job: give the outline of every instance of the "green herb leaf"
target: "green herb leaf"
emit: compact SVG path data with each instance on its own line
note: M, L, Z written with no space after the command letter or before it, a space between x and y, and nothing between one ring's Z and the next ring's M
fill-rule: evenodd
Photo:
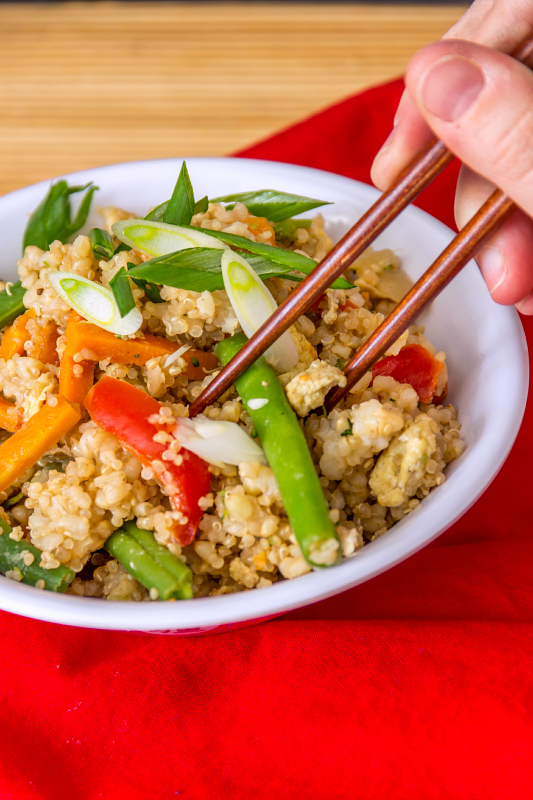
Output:
M257 191L230 195L211 199L211 202L216 202L233 205L238 202L244 203L252 214L265 217L272 222L278 222L309 210L329 204L329 201L323 201L273 190L266 189Z
M199 367L200 365L198 359L194 357L191 357L191 362L194 367Z
M195 203L193 189L185 162L184 160L172 195L163 216L163 222L176 225L189 225L193 216Z
M19 280L16 283L0 292L0 329L11 323L15 319L26 311L22 301L26 291L22 286Z
M348 428L344 430L341 434L342 437L347 437L353 435L353 427L352 423L350 419L347 420L348 424Z
M131 251L131 246L123 242L120 242L120 243L115 250L114 253L115 254L125 251Z
M130 311L136 307L128 277L128 273L124 267L122 267L114 276L109 283L119 310L121 318L125 317Z
M114 250L112 238L107 231L99 228L92 228L87 235L90 241L92 247L93 253L96 258L103 257L109 259L113 258Z
M302 272L307 275L317 266L317 262L301 254L264 244L252 241L244 237L225 232L202 229L203 233L220 240L236 248L253 253L279 265L286 267L290 270ZM330 288L341 289L353 288L353 285L343 278L339 278L332 283ZM191 226L184 225L185 229Z
M61 180L51 186L49 192L31 216L25 231L23 243L23 249L30 245L35 245L46 251L52 242L57 239L64 243L77 231L83 226L88 215L93 195L97 188L89 183L84 186L77 186L69 187L66 181ZM71 222L71 207L69 197L72 194L88 190L80 206L75 219Z

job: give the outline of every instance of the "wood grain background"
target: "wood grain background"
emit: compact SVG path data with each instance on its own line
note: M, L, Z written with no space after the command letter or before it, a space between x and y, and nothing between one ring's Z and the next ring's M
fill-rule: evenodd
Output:
M324 4L138 3L83 2L76 3L0 5L0 194L37 181L80 169L121 161L170 156L219 155L233 152L358 90L401 74L414 50L441 36L465 10L466 5L428 6Z

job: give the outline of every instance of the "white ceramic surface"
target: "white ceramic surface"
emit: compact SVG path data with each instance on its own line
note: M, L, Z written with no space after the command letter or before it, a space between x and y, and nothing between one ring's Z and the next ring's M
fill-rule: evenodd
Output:
M447 469L447 482L431 493L414 513L340 565L266 588L227 596L168 603L114 603L41 591L0 577L0 608L33 618L82 627L189 634L213 632L269 617L325 598L358 584L397 564L438 536L465 512L485 490L502 465L517 434L524 411L528 382L528 357L522 328L515 309L498 306L492 301L473 261L422 317L430 340L446 352L450 375L450 401L458 408L467 445L465 453ZM329 232L336 241L378 196L377 190L344 177L312 169L278 163L239 159L186 159L197 198L263 188L274 188L335 202L323 210ZM93 181L100 187L92 206L116 204L142 215L170 195L181 165L180 158L114 165L66 176L71 184ZM417 278L453 237L451 230L420 210L411 206L380 236L375 245L395 248L412 278ZM16 267L27 216L38 204L50 185L45 181L0 198L0 229L1 233L0 278L16 280ZM93 211L84 230L102 223Z

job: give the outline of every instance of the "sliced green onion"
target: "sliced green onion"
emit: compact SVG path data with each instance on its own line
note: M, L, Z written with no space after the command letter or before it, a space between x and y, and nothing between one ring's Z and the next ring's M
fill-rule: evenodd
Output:
M203 213L207 211L209 204L209 200L207 195L206 195L195 203L194 210L194 214Z
M153 283L146 280L147 279L140 278L130 275L133 282L143 290L150 301L157 304L165 302L161 296L159 288ZM128 262L128 271L137 266L135 264Z
M159 283L197 291L212 290L223 287L219 285L204 285L201 281L195 285L194 278L185 285L159 278L154 274L145 274L143 268L149 269L159 259L168 256L175 262L174 255L180 251L196 248L208 248L227 249L231 246L236 247L260 257L268 263L265 269L263 264L260 268L263 272L269 272L268 277L281 276L288 272L299 271L307 275L317 266L317 262L301 254L253 241L241 236L224 232L200 229L190 226L176 226L158 222L136 219L117 222L112 227L114 234L129 246L155 257L132 271L138 273L140 277ZM203 254L191 255L179 264L181 266L202 271L217 272L217 257ZM340 289L352 288L352 284L341 277L332 283L331 288ZM285 275L290 279L298 281L302 277ZM158 263L170 264L166 258ZM259 271L257 261L253 267ZM198 257L200 264L196 266ZM252 263L252 258L246 257Z
M113 258L114 252L113 242L109 233L105 230L98 228L94 228L89 231L87 235L91 244L95 258L103 257L109 259Z
M163 216L163 222L176 225L186 224L190 224L194 211L194 193L186 165L184 160L172 195L168 203Z
M119 310L122 319L136 306L129 281L128 274L125 268L122 266L109 282L110 287Z
M227 464L238 466L243 463L256 462L263 464L268 463L263 450L237 423L218 420L212 420L200 415L193 419L179 418L175 434L179 440L182 447L193 452L207 462L216 466Z
M114 254L119 254L117 253L131 251L131 246L127 245L123 242L120 242L120 243L117 247L114 252Z
M231 251L226 251L222 256L222 274L225 288L232 306L246 336L251 337L272 314L277 308L276 302L268 289L246 260L241 256ZM286 372L293 368L298 361L298 353L296 345L289 331L285 331L265 353L266 358L278 372Z
M159 222L164 221L164 216L170 201L166 201L153 209L146 215L145 220ZM194 206L194 214L203 213L207 211L209 203L208 197L206 196L196 202Z
M121 317L120 312L111 290L97 283L72 272L49 270L46 274L47 280L61 298L72 308L89 321L113 333L120 335L131 335L138 331L142 323L142 315L138 308L132 309L125 317Z
M17 504L24 496L22 492L19 492L19 493L11 497L6 501L4 503L4 508L9 508Z
M139 265L129 264L129 276L143 288L141 281L148 281L178 288L201 292L225 289L221 271L221 257L224 251L219 249L197 247L183 250L149 260ZM294 276L288 268L270 261L260 256L254 256L250 254L243 254L254 270L265 280L272 277L286 277L291 280L297 281L302 280L301 276Z
M205 235L216 239L229 245L263 257L286 267L291 270L299 271L307 275L317 266L317 262L306 256L296 252L253 241L241 236L223 231L216 231L208 229L202 229ZM329 288L340 289L353 288L353 284L342 278L337 278Z
M233 205L238 202L244 203L252 214L265 217L272 222L277 222L318 207L330 204L330 201L323 201L273 190L267 189L253 192L247 192L214 198L210 201Z
M112 227L113 232L119 239L131 247L149 255L157 257L182 250L197 247L209 248L228 249L227 245L222 242L214 243L213 239L197 228L172 225L167 223L135 219L116 222Z

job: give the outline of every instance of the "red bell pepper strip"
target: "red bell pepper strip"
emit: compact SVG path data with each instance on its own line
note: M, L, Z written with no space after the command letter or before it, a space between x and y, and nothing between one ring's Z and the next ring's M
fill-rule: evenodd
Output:
M400 383L410 384L417 393L421 402L430 403L435 393L438 377L443 368L443 363L432 356L428 350L419 344L411 344L403 347L396 356L387 356L376 363L372 369L372 379L381 376L390 376Z
M176 424L175 419L170 416L168 425L150 423L149 418L160 413L162 406L147 393L125 382L109 376L103 376L93 387L87 396L84 403L91 417L100 427L116 436L122 445L136 456L145 466L153 466L156 461L164 465L164 470L155 470L156 476L169 496L173 508L187 518L187 522L174 526L175 539L182 545L191 544L203 513L198 501L210 491L210 474L207 463L191 452L183 448L179 454L183 459L179 465L162 458L169 446L153 440L158 431L171 431Z

